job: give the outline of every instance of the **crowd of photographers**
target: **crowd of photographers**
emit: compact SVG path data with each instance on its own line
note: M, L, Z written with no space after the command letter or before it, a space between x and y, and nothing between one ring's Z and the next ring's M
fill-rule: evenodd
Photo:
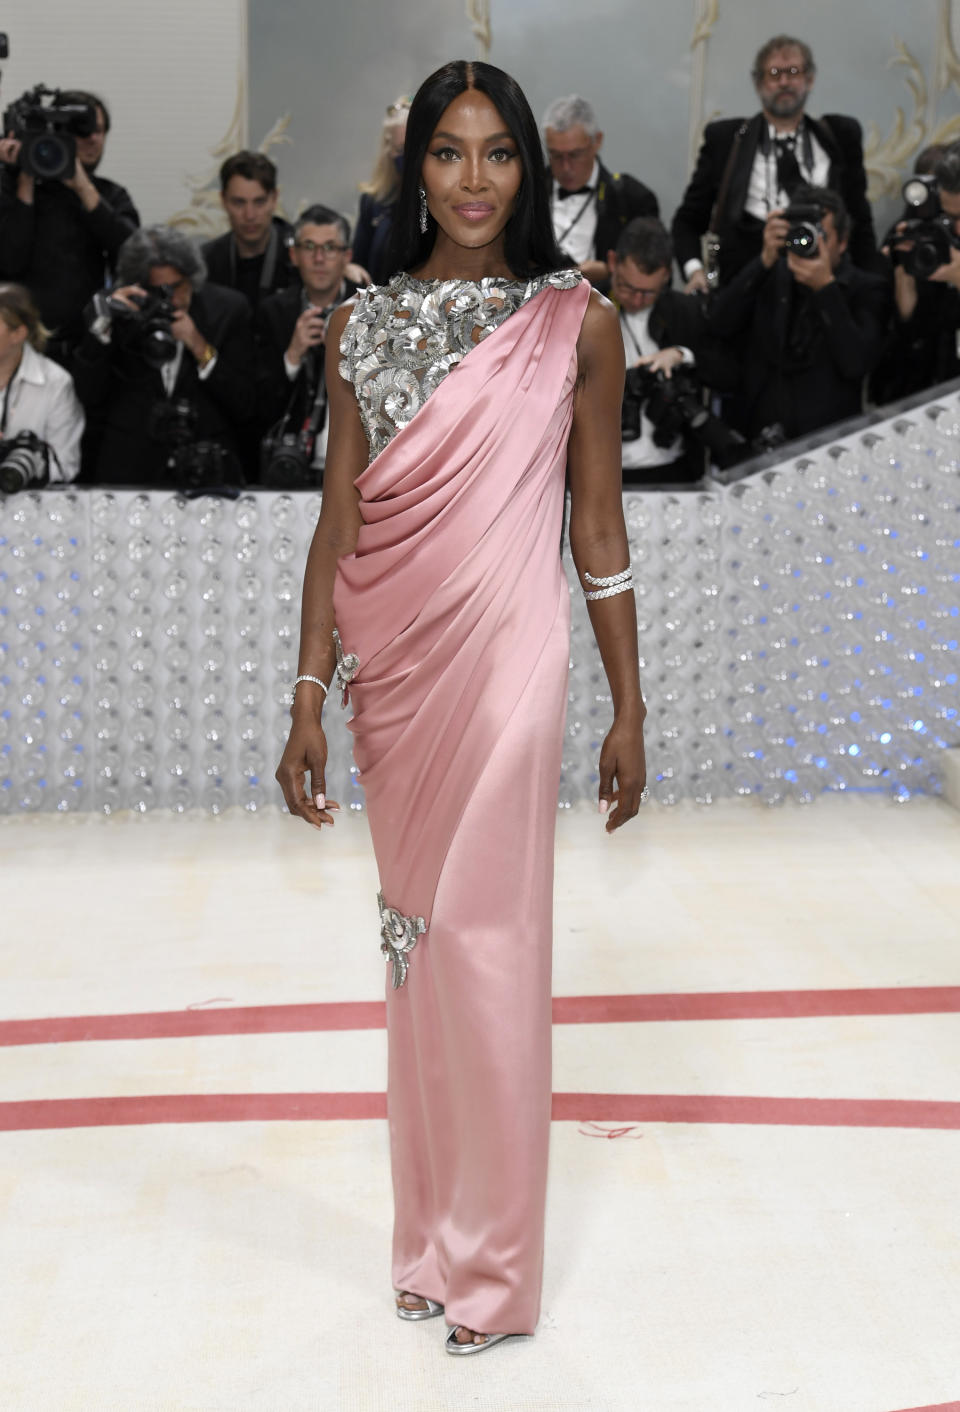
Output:
M877 244L867 195L860 124L847 115L812 118L806 111L817 69L807 44L781 34L760 48L752 71L760 112L707 125L696 167L668 230L654 192L636 177L607 170L601 158L603 135L591 105L578 96L556 100L542 119L552 218L560 248L618 308L627 364L622 420L624 480L629 484L698 481L710 463L725 465L960 374L960 143L923 152L904 188L905 213ZM291 225L279 217L276 167L262 153L240 152L222 164L221 198L230 229L203 246L167 225L142 228L130 194L98 173L111 124L107 104L96 94L35 89L7 108L0 152L0 491L56 480L201 488L249 484L297 487L321 484L326 440L325 332L330 313L363 283L384 280L408 99L389 105L374 179L364 187L354 242L347 219L326 205L310 204Z

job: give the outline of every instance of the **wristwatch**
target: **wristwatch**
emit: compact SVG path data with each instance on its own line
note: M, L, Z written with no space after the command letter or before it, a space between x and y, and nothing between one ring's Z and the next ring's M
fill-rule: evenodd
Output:
M217 355L215 348L207 341L202 353L197 361L198 367L201 371L207 367L214 359Z

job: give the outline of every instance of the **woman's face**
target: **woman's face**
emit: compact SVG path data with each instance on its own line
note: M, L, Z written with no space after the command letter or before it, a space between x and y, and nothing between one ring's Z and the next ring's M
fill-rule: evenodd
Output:
M473 88L460 94L442 114L427 149L420 172L429 210L442 232L457 245L474 249L493 243L502 233L513 211L515 198L523 177L522 158L504 120L490 99Z

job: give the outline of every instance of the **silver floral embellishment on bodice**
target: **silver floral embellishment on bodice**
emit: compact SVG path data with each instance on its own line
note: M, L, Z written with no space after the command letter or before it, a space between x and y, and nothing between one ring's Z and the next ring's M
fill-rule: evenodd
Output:
M382 893L377 898L381 921L381 950L391 962L393 967L392 986L396 989L405 983L409 966L409 954L415 945L418 937L426 932L426 923L422 917L408 917L385 903Z
M531 298L546 288L571 289L583 280L579 270L568 269L524 281L495 277L479 280L420 281L402 272L385 285L360 290L340 341L340 374L354 386L370 449L371 460L385 448L396 432L406 427L433 391L469 352Z

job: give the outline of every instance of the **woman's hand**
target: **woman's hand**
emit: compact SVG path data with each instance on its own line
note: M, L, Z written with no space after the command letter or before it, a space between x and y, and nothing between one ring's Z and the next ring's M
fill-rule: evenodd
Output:
M327 746L319 714L305 707L298 710L295 704L293 711L293 724L276 775L290 813L297 815L316 828L335 823L331 810L339 810L339 803L325 798L325 768L327 757ZM311 778L310 794L305 791L305 778L308 772Z
M602 746L599 765L599 807L602 814L607 813L614 806L606 821L606 832L611 833L637 814L646 780L646 770L642 716L628 713L616 719Z

